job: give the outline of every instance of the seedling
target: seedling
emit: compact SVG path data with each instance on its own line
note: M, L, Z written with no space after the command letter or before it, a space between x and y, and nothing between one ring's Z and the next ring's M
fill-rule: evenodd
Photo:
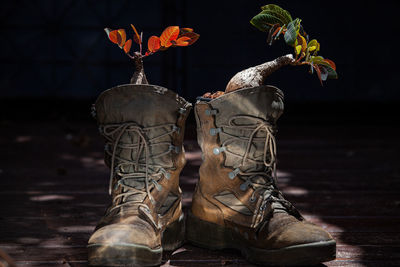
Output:
M126 55L134 61L135 67L135 71L131 79L131 84L148 84L146 76L144 72L143 63L143 58L150 56L159 51L164 51L171 47L184 46L189 46L198 40L199 34L195 33L192 28L181 28L178 26L170 26L165 29L160 36L151 36L147 42L147 49L145 53L143 53L143 32L139 34L135 27L131 23L131 27L134 31L133 38L127 40L126 30L124 29L113 30L109 28L104 29L110 41L118 45L123 50ZM139 51L131 51L132 45L132 39L139 47Z
M247 87L254 87L263 85L266 78L271 74L280 68L287 65L299 66L300 65L309 65L311 73L316 72L322 86L324 80L337 78L336 68L335 64L332 60L326 59L318 55L320 48L320 43L315 39L309 40L309 36L304 30L299 18L293 19L289 12L274 4L269 4L261 7L262 11L251 19L250 23L258 29L267 33L267 43L271 45L283 36L285 43L294 49L294 55L290 54L280 57L272 61L261 64L241 71L232 77L226 87L225 92L228 92ZM213 94L207 93L202 97L216 98L224 93L223 92L217 92Z

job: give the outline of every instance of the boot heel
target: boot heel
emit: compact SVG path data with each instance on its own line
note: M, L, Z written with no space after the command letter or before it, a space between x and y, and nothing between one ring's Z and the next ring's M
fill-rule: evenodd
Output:
M166 228L162 235L162 242L161 240L162 246L164 251L172 251L178 248L183 245L185 238L185 220L183 214L182 215L179 219L172 223L168 226Z
M215 250L227 248L232 248L233 240L231 232L225 228L216 224L212 223L202 220L195 216L189 211L187 218L186 225L186 237L189 242L195 245L206 248Z

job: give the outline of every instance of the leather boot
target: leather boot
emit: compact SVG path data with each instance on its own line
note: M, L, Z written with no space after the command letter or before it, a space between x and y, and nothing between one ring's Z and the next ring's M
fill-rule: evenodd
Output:
M193 197L192 208L187 220L187 239L196 245L212 249L236 248L251 262L259 264L286 265L310 265L335 259L336 245L330 234L319 227L305 221L292 204L286 200L278 189L276 179L276 160L275 125L283 110L283 93L277 88L270 86L260 86L231 92L212 100L200 99L195 106L195 114L197 122L198 142L203 152L203 160L200 170L200 178Z
M182 144L183 140L185 120L191 108L190 104L173 92L161 87L149 85L124 85L115 87L106 91L101 94L94 105L100 132L105 139L105 163L110 169L110 192L112 199L111 204L98 224L88 243L88 257L90 265L100 265L115 266L124 265L151 266L160 264L163 250L173 250L180 246L184 240L184 218L181 206L181 190L179 186L179 175L185 163L185 158Z

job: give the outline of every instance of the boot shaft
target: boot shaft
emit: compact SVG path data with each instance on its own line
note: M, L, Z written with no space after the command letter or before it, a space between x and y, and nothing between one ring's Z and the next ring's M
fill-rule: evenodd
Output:
M153 156L149 158L151 164L161 165L168 168L180 168L175 165L183 159L176 160L177 156L182 156L182 146L185 122L191 108L191 104L187 102L172 91L162 87L151 85L124 85L112 88L102 93L98 98L95 104L96 115L99 126L99 130L106 135L106 141L114 140L118 137L120 142L126 144L132 144L140 143L143 137L154 146L149 146L149 152ZM120 157L127 160L134 160L141 156L143 160L143 152L139 155L136 153L144 151L137 150L126 147L126 149L118 148L117 152ZM127 127L123 133L115 129L122 126ZM175 153L175 158L173 154L164 154L169 150ZM106 164L110 165L109 161L106 156ZM142 138L139 133L143 134Z
M264 190L274 175L276 150L275 145L275 126L277 120L283 112L283 93L277 88L270 86L253 87L232 92L210 101L197 101L195 108L195 113L197 124L198 142L202 150L203 160L200 170L200 179L193 199L192 212L197 216L219 224L223 224L222 218L234 217L237 223L251 227L256 223L264 198L260 194L264 191L257 189L261 186Z
M195 111L197 126L198 138L198 142L202 149L204 158L223 156L223 166L235 169L240 167L242 171L257 171L263 168L264 163L263 156L272 156L265 153L264 149L271 144L265 143L271 140L265 140L266 136L266 131L268 136L274 139L276 122L283 112L283 93L277 88L270 86L261 86L239 90L229 93L210 101L200 101L196 104ZM272 161L269 157L267 160Z
M179 174L185 164L183 145L185 122L192 105L173 92L165 88L152 85L122 85L110 89L102 93L98 98L95 104L95 110L100 132L106 140L105 153L105 164L110 167L110 193L113 198L114 207L118 206L125 202L141 202L148 207L156 221L158 214L163 216L174 203L180 203L181 193L179 186ZM116 210L124 210L123 206Z

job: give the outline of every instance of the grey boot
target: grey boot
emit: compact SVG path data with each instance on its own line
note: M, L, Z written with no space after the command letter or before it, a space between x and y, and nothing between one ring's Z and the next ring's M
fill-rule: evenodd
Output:
M181 207L181 190L179 186L179 175L185 163L185 158L182 144L184 135L185 122L192 105L171 91L158 86L148 85L124 85L115 87L104 92L100 95L95 104L96 115L100 131L106 141L105 152L105 164L110 167L110 192L112 199L111 204L97 226L88 243L88 257L90 265L106 265L110 266L127 265L151 266L160 264L163 250L172 250L181 245L184 239L184 218Z

